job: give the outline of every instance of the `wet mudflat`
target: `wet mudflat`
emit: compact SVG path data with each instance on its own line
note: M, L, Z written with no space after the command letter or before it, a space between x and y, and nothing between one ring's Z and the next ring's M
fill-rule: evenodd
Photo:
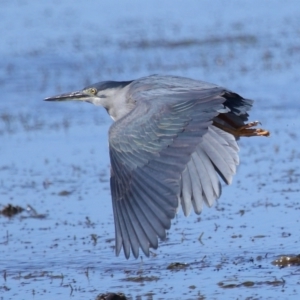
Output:
M299 181L300 149L299 89L300 83L300 6L297 1L263 3L255 0L241 6L239 1L228 1L225 7L222 1L192 1L187 4L180 1L142 3L131 1L93 4L67 1L49 4L20 1L19 6L3 1L0 12L0 29L2 33L0 72L1 99L0 104L0 210L14 212L13 207L24 208L13 217L0 213L0 299L96 299L97 295L107 292L121 292L131 299L298 299L300 291L299 239L300 217ZM42 99L53 94L81 88L90 83L108 79L119 80L131 79L155 73L180 75L204 80L225 86L255 101L250 120L258 120L273 134L268 138L244 138L239 142L241 163L232 185L224 188L221 199L211 209L205 208L200 216L193 214L185 219L181 211L173 222L166 241L161 242L158 250L153 250L150 258L129 259L114 256L114 229L109 184L109 164L107 134L111 121L104 109L85 104L69 103L45 103Z

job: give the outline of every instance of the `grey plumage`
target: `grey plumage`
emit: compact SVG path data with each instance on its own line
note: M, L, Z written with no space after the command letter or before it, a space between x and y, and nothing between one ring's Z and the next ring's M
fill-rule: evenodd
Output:
M213 84L181 77L153 75L132 81L124 82L104 82L89 86L81 91L49 98L45 100L81 100L104 106L115 121L109 131L109 151L111 163L111 188L116 234L116 254L118 255L123 247L126 258L130 257L130 251L137 258L139 254L139 247L149 257L149 248L158 248L158 237L164 239L180 204L185 215L189 214L192 207L198 215L202 210L204 203L210 207L221 194L221 186L218 175L229 185L239 163L237 140L240 132L247 136L258 135L267 135L266 131L250 129L246 132L244 126L251 129L254 124L247 126L248 115L252 102L226 89Z

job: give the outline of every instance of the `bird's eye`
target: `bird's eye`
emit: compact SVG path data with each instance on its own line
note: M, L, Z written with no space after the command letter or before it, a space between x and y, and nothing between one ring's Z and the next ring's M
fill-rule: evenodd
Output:
M96 95L97 91L97 89L95 88L91 88L90 91L91 94Z

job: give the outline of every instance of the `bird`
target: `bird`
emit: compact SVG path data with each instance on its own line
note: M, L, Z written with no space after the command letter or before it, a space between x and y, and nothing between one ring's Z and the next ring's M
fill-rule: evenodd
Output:
M140 249L148 258L152 249L158 249L159 239L164 240L171 226L171 222L181 206L185 216L188 216L193 209L196 214L200 214L204 205L210 207L221 195L222 186L220 180L224 181L227 185L231 183L239 162L237 141L240 137L269 136L271 132L257 127L258 121L248 122L249 113L254 101L242 97L238 94L218 85L184 77L168 75L150 75L135 80L125 81L103 81L88 86L78 91L45 98L44 101L81 101L104 107L114 122L109 129L110 183L115 229L115 252L118 257L122 249L127 259L132 255L138 259Z

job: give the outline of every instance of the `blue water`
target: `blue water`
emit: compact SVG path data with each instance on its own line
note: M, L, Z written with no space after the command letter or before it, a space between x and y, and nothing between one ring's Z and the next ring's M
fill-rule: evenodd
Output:
M296 1L221 1L114 1L53 1L48 3L24 0L16 2L2 1L0 11L0 92L0 208L9 203L25 207L29 205L46 218L33 218L29 211L10 219L0 216L0 299L95 299L97 295L106 292L122 292L131 299L243 299L298 299L300 266L278 268L270 263L282 254L299 255L300 202L299 197L299 139L300 29L300 3ZM104 110L87 104L67 103L46 103L41 99L55 94L79 89L88 84L102 80L128 80L155 73L182 75L223 85L248 98L256 100L250 119L260 121L272 134L270 138L241 139L241 163L232 185L223 189L223 195L216 205L210 209L205 208L200 217L193 214L187 219L179 212L165 240L149 259L129 260L114 255L114 228L109 186L109 165L107 131L112 122ZM171 271L166 268L172 261L189 264L184 270ZM248 287L241 284L248 281L254 282L254 286ZM138 283L130 280L137 276L142 276ZM275 280L282 280L282 284L271 284ZM146 276L155 280L145 282ZM223 288L227 284L234 284L229 288ZM96 243L90 235L97 236Z

